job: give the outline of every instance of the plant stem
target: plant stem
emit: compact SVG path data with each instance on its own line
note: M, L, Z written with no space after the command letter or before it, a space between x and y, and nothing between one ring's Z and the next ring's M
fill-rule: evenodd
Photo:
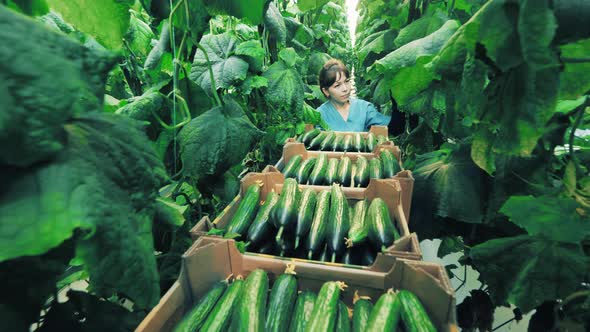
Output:
M514 316L513 318L506 321L500 325L492 329L492 331L494 331L498 329L515 320Z
M576 58L560 57L561 61L565 63L586 63L590 62L590 58Z
M456 292L460 289L466 284L467 278L467 265L465 265L464 268L464 274L462 283L456 288L458 289L455 289L455 293Z
M200 43L198 44L197 45L198 49L202 51L207 62L209 72L210 76L211 85L212 93L215 99L218 106L222 106L223 105L217 93L217 89L211 64L207 53Z

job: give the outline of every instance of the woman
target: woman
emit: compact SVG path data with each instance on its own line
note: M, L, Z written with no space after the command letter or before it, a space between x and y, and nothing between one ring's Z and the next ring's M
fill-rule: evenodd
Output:
M395 136L403 132L405 125L405 117L396 109L393 113L393 117L384 115L378 112L372 103L359 99L350 97L351 91L351 86L350 73L346 66L340 61L335 59L331 59L325 63L320 71L319 76L320 88L328 100L318 108L323 120L329 125L330 130L339 131L351 131L355 132L368 131L372 125L377 125L388 126L389 133Z

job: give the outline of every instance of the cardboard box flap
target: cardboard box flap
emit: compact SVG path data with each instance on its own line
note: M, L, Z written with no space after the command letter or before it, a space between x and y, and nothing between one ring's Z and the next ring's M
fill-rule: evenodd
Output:
M244 176L241 181L240 186L240 196L243 197L248 189L251 185L258 184L262 185L260 195L260 200L265 200L268 193L273 189L271 185L267 185L265 184L283 183L285 179L283 174L279 172L268 172L266 173L249 173Z

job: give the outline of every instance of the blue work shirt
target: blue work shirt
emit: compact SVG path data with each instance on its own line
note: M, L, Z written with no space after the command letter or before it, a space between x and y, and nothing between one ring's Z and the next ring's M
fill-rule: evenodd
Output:
M340 131L361 132L368 131L372 125L378 125L387 126L392 118L390 117L379 113L373 104L364 100L355 98L350 98L349 118L345 121L329 100L319 107L318 110L321 114L322 118L328 125L332 131Z

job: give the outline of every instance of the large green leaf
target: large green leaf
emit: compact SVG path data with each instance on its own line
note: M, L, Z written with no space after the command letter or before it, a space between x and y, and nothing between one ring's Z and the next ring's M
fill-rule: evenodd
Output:
M297 0L297 5L301 11L305 12L306 11L313 10L321 7L325 5L329 0Z
M25 14L31 16L39 16L47 14L49 12L49 8L46 0L7 0L2 3L8 7L15 10L20 11Z
M118 49L122 47L124 35L129 27L130 18L130 14L129 10L135 1L131 0L105 0L101 1L85 0L47 0L51 8L62 15L64 20L74 25L77 29L94 37L102 45L110 49Z
M209 15L205 9L204 11L204 4L203 0L197 0L185 1L183 2L173 15L172 22L174 26L182 30L191 32L190 36L195 43L199 41L203 34L209 27ZM188 12L189 18L187 22L186 14ZM177 4L182 0L174 1ZM159 0L167 2L166 0ZM187 6L188 10L184 7Z
M304 92L304 87L302 79L296 69L292 67L290 68L282 61L278 61L273 64L264 72L263 77L268 78L268 87L264 97L269 104L276 109L295 111L301 110L303 106Z
M233 165L239 163L261 135L261 133L250 121L238 103L230 99L225 99L225 106L218 106L193 119L190 123L183 127L179 134L178 139L180 147L180 155L183 165L183 171L185 175L200 178L206 175L222 174Z
M140 19L140 14L134 11L131 11L130 26L125 38L128 42L131 50L136 56L140 56L142 58L138 59L142 64L145 58L149 53L151 49L151 42L155 37L155 36L148 24Z
M567 242L577 244L587 236L590 235L590 222L579 214L576 210L579 206L573 199L553 196L534 197L530 196L512 196L503 206L500 211L509 217L511 221L526 229L530 235L540 235L554 241Z
M234 52L239 43L239 39L229 32L217 35L206 35L201 39L200 43L206 52L212 67L215 83L217 88L227 88L234 83L245 79L249 66L247 62L234 54ZM211 79L207 60L204 53L199 49L196 53L189 77L203 88L207 93L211 93Z
M319 84L319 73L323 66L327 61L331 59L331 56L325 53L317 52L313 52L309 58L308 62L307 75L307 84Z
M362 46L358 50L358 56L360 63L363 63L365 59L370 53L379 54L383 52L387 52L391 51L394 47L393 39L396 35L398 31L391 29L388 30L380 31L368 36L363 42Z
M207 10L211 15L226 14L234 16L238 18L246 18L252 24L256 25L262 22L265 5L267 1L265 0L204 0Z
M414 21L399 31L397 36L394 41L394 45L398 48L406 44L415 40L423 38L429 35L439 29L448 19L446 15L440 12L437 12L431 16L424 16Z
M116 59L106 52L89 49L62 34L52 31L44 25L0 5L0 38L8 47L0 48L0 95L2 102L0 106L0 163L21 166L25 166L50 158L64 148L64 132L62 126L73 115L91 110L102 109L106 76Z
M561 47L561 57L566 59L565 63L565 67L560 76L560 84L559 99L575 99L590 91L590 62L583 62L577 63L572 59L586 58L590 53L590 39L584 39Z
M581 283L587 275L590 262L580 246L559 242L551 241L543 236L523 236L495 239L476 246L471 249L470 254L474 265L480 273L480 279L489 286L496 304L512 303L526 313L539 305L546 300L562 299L578 289Z
M539 69L558 65L557 57L551 46L551 44L554 38L557 25L556 19L550 7L551 0L522 0L519 13L518 30L523 56L525 60L532 68Z
M258 40L249 40L239 44L236 48L235 54L244 56L249 64L249 68L252 72L256 72L261 71L265 55L266 54L264 49Z
M282 15L280 11L273 2L270 2L267 10L264 16L264 25L266 29L270 32L270 36L275 40L276 40L278 44L282 46L286 45L286 41L287 31L286 25Z
M405 105L415 96L422 91L425 90L436 77L435 73L433 72L432 67L426 66L432 58L432 56L424 56L418 58L414 66L401 68L395 75L391 81L390 89L393 96L398 104L399 105Z

